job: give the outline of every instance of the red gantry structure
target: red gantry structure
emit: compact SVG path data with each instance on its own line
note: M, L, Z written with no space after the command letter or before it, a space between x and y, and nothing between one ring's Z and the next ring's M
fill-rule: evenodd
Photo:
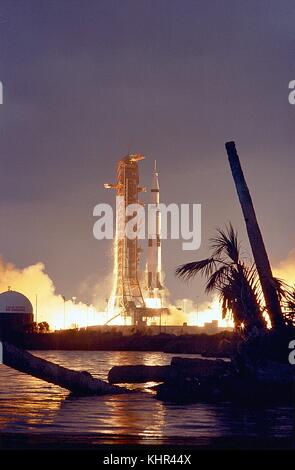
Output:
M138 162L146 158L140 154L129 154L117 162L117 181L114 185L108 183L103 186L108 189L115 189L117 198L116 211L116 234L114 250L114 274L113 289L108 308L115 316L120 315L131 318L132 325L137 326L144 325L148 317L156 317L169 310L160 308L148 308L144 300L138 276L139 256L142 250L139 246L137 237L131 238L126 236L125 229L127 223L134 215L126 215L126 210L129 205L134 204L142 204L139 200L139 193L147 190L139 185L139 177Z

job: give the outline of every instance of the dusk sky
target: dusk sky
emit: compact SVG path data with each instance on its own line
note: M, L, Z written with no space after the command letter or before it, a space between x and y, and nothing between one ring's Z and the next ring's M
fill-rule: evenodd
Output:
M162 203L202 203L202 246L197 252L182 251L182 240L163 242L163 262L167 286L173 299L186 297L204 299L203 282L199 278L190 285L174 277L176 265L208 255L208 237L231 220L248 250L244 224L223 144L229 140L235 140L269 254L273 265L286 258L295 245L294 186L295 164L295 107L288 103L288 83L295 78L294 54L295 48L295 4L293 0L244 1L240 0L50 0L0 0L0 76L4 89L4 104L0 106L0 152L1 160L0 183L0 253L6 262L11 262L20 268L42 261L59 294L91 302L94 284L100 283L102 298L109 295L104 280L112 271L112 242L94 240L92 231L95 220L92 214L95 205L102 202L114 203L114 192L103 189L104 182L115 182L116 161L129 152L143 153L147 159L140 163L141 185L150 185L153 160L158 160Z

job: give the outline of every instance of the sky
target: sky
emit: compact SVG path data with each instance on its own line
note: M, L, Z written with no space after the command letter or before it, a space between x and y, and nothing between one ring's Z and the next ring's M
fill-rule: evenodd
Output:
M4 102L0 107L0 255L20 269L41 262L59 294L91 302L94 290L104 298L110 294L108 281L112 271L112 242L94 240L92 231L94 222L93 209L97 203L114 203L114 192L103 189L103 182L115 182L115 162L129 152L142 152L147 159L140 163L141 185L150 185L153 162L156 158L159 171L162 203L198 203L202 205L202 247L195 252L182 250L182 241L164 241L163 246L163 261L166 283L172 300L187 297L197 301L205 299L202 279L189 284L175 278L174 270L179 264L208 256L208 239L230 220L238 231L245 248L250 254L243 220L224 148L225 141L235 140L271 261L274 266L283 261L295 247L294 180L295 107L288 103L288 83L295 78L294 56L295 40L295 5L293 0L272 1L208 0L25 0L0 0L0 77L4 90Z

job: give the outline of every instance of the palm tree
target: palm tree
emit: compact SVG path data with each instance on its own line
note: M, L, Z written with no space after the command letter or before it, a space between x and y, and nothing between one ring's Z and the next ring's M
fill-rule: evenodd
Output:
M282 308L282 310L285 322L288 326L295 326L295 285L291 286L281 280L277 279L278 287L277 289Z
M227 152L232 174L235 184L238 196L244 217L249 240L252 252L264 297L266 308L271 321L272 327L278 330L282 329L286 325L283 316L275 278L273 276L271 267L260 228L257 219L252 199L242 169L235 145L235 142L227 142L225 146Z
M253 329L254 326L260 329L266 328L266 322L262 315L263 311L261 287L255 266L248 267L242 259L240 246L237 235L231 224L224 230L218 229L215 237L211 239L210 247L213 252L209 258L185 264L178 267L176 273L179 277L190 279L199 273L205 276L207 280L206 287L206 293L217 291L219 294L222 306L222 314L225 319L230 313L233 317L236 328L243 326L246 332Z

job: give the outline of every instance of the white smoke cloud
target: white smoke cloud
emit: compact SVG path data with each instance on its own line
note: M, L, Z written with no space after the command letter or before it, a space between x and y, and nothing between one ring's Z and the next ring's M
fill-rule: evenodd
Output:
M47 321L52 329L67 328L75 324L79 326L87 326L87 324L104 323L106 315L103 311L99 311L92 305L88 305L77 300L67 300L64 303L64 298L56 293L56 289L52 280L45 271L45 265L40 262L23 269L19 269L11 263L6 263L0 257L0 292L7 291L9 286L12 289L20 292L29 298L33 306L35 319L37 318L38 322ZM97 301L97 305L103 303ZM98 298L98 291L95 296Z
M0 292L7 291L9 286L12 290L19 291L29 298L33 306L36 320L36 300L38 305L38 322L47 321L52 329L68 328L74 325L83 326L94 324L104 324L110 317L105 311L107 299L111 292L112 280L112 273L104 279L99 281L92 276L81 282L77 295L90 298L92 303L88 305L77 300L67 299L65 303L62 295L57 294L53 280L49 277L45 270L45 266L42 262L20 269L11 263L6 262L0 257ZM213 297L207 301L198 304L190 299L178 299L174 305L168 303L170 314L162 316L162 322L168 325L181 325L185 323L192 325L202 325L213 320L218 320L219 324L225 326L225 322L221 318L221 309L217 297ZM276 265L273 270L274 275L284 280L291 285L295 285L295 250L292 250L287 257Z
M183 323L187 323L189 325L204 326L205 323L211 323L214 319L218 321L219 326L232 326L232 324L222 319L222 313L220 304L217 296L216 295L206 301L198 303L188 298L180 299L176 300L175 305L169 305L170 314L163 317L163 321L168 325L183 325Z

